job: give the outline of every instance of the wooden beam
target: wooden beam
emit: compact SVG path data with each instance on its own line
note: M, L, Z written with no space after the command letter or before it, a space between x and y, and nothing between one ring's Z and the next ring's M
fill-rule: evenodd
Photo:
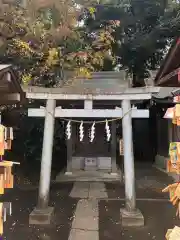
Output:
M83 94L85 95L77 94L65 94L45 93L26 93L26 97L29 99L47 99L66 100L125 100L140 100L151 99L151 93L149 93L144 90L144 94L142 90L142 93L133 93L121 94L123 93L112 95L101 95Z
M64 118L115 118L122 117L122 109L60 109L56 108L55 111L55 117ZM133 109L132 110L132 118L149 118L149 110ZM29 109L28 110L28 116L31 117L45 117L45 109L39 109L31 108Z
M9 94L1 93L0 102L8 102L6 103L13 101L20 101L20 94L19 93L15 93Z
M180 70L180 68L178 68L176 69L163 77L157 81L158 86L160 84L162 84L168 81L169 80L171 80L171 78L177 75L178 75L178 73ZM177 81L178 83L178 78Z

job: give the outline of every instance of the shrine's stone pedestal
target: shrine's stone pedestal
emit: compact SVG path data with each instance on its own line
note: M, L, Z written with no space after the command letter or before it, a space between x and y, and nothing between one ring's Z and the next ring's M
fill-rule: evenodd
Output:
M65 172L65 175L69 176L70 175L71 177L72 173L73 172Z
M32 225L46 225L50 224L54 214L54 208L52 207L48 207L44 209L41 209L35 208L31 213L29 217L29 224Z
M120 215L122 223L122 226L127 227L140 227L144 226L144 217L140 210L138 209L134 210L136 211L131 212L127 211L124 207L123 209L120 209Z
M72 157L72 171L77 170L83 170L87 171L92 170L97 171L101 170L106 172L107 171L111 172L112 166L112 158L110 157ZM116 159L115 160L116 162Z

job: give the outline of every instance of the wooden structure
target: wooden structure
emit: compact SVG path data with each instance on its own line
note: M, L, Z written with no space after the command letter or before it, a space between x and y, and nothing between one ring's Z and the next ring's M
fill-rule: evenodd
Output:
M180 38L178 37L173 43L160 68L155 78L155 85L166 87L180 87L180 62L179 58L180 54Z
M53 208L48 207L51 169L54 126L55 118L78 119L83 121L91 119L93 122L97 119L103 119L122 118L122 127L124 147L124 167L125 183L126 209L121 209L122 225L130 225L139 226L144 224L144 219L140 211L136 209L135 185L134 164L134 159L132 137L132 118L149 118L149 111L146 109L138 109L131 107L137 102L151 99L153 93L159 92L159 88L152 87L138 88L129 88L127 79L125 77L125 71L118 72L120 73L110 72L93 73L92 79L77 79L73 82L60 88L50 88L31 87L24 89L27 98L39 100L41 107L38 109L29 109L27 114L31 117L45 117L43 145L42 153L41 170L39 193L39 198L37 208L30 214L30 223L35 224L49 224L51 216L53 212ZM114 120L111 129L111 143L108 152L107 143L99 136L104 134L99 127L98 150L98 154L89 143L86 137L84 142L80 143L75 140L76 146L74 146L73 138L77 139L77 133L74 129L78 126L73 127L73 132L72 137L67 140L67 170L68 174L72 174L75 169L83 166L86 171L86 158L90 156L93 157L96 167L94 171L104 167L109 169L110 174L116 174L116 124ZM101 155L101 161L96 160ZM44 108L43 103L47 103Z
M12 173L12 168L14 163L10 161L4 161L4 160L0 162L0 195L6 194L5 193L4 189L12 189L14 185L14 177ZM4 235L3 234L3 223L6 222L6 216L7 214L10 215L12 214L12 207L11 202L0 202L0 236ZM19 164L18 162L17 164Z
M176 142L178 146L180 142L180 127L173 123L171 116L165 116L170 119L163 119L165 111L166 113L167 108L174 107L174 103L173 100L174 96L178 96L179 99L180 91L179 92L180 84L180 38L177 38L173 43L162 65L161 66L159 71L156 76L155 81L155 85L161 86L165 88L163 96L159 97L158 102L156 98L156 103L160 108L164 110L162 113L160 118L156 121L158 125L157 128L157 134L158 138L157 145L157 151L156 164L161 168L168 171L172 174L174 172L173 176L177 182L167 187L162 191L166 192L169 191L170 195L170 200L172 204L177 206L177 210L176 215L180 216L180 206L179 202L180 198L179 183L179 166L178 161L175 165L171 163L172 161L172 152L170 155L169 147L169 143ZM173 239L180 239L180 228L176 226L172 229L168 229L166 236L166 240ZM173 113L173 118L175 116Z
M163 192L169 192L170 200L171 204L176 207L176 215L179 219L180 217L180 187L179 183L180 171L180 141L172 140L169 147L169 158L167 161L167 172L172 174L172 173L177 175L176 182L167 186L166 188L161 191ZM175 125L180 126L180 93L179 88L178 90L173 92L174 98L173 97L174 106L170 108L168 108L164 117L168 119L171 119L173 125ZM174 229L168 229L166 236L166 240L175 239L173 240L178 239L180 238L180 228L176 226L175 225Z
M0 65L0 107L3 106L11 105L19 103L20 101L24 99L24 94L21 87L19 82L18 81L16 74L12 68L11 65ZM12 170L13 162L8 161L4 161L1 155L0 166L0 195L4 194L4 189L9 188L13 188L13 183L14 183L13 179ZM6 220L6 214L12 215L11 214L12 210L11 209L11 203L0 203L0 237L3 233L3 224ZM5 142L3 138L3 136L1 136L1 144L5 144ZM11 144L9 146L11 149Z
M156 158L156 165L160 168L164 170L166 169L166 163L169 157L168 152L170 142L175 141L180 141L180 128L173 124L172 123L171 119L164 119L163 117L165 113L167 108L174 106L173 101L173 94L180 86L180 59L179 61L180 53L180 38L177 38L173 43L158 72L155 78L155 86L161 86L162 88L161 92L155 96L154 100L156 105L155 107L156 117L155 115L156 121L156 125L157 143L156 149L157 153Z

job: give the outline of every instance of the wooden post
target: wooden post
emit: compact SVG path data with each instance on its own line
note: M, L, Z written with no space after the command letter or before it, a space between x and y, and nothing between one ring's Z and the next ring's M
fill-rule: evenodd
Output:
M124 164L125 186L125 209L120 209L121 216L122 222L122 226L143 226L144 224L144 218L142 214L139 210L136 209L136 205L135 184L135 178L134 161L133 144L132 131L132 127L131 104L130 100L123 100L122 103L122 107L123 115L122 122L124 146Z
M116 142L117 144L116 139L116 123L117 122L113 121L111 127L111 132L112 136L111 141L111 171L112 175L113 173L117 173L116 158Z
M124 146L124 164L125 184L125 189L126 205L126 209L129 211L133 211L136 209L136 205L135 186L135 181L134 162L133 146L132 129L132 124L131 109L131 105L130 100L124 100L122 101L123 117L122 122Z
M36 209L30 214L29 223L30 224L50 224L51 220L51 217L53 213L53 209L52 207L48 207L49 197L50 186L51 172L52 157L53 145L54 128L55 122L55 114L56 100L52 99L48 99L46 105L45 119L44 130L43 143L42 156L41 165L40 182L39 189L38 204Z
M55 114L56 101L51 99L48 99L46 105L45 125L44 126L43 146L42 153L41 167L40 180L39 193L38 204L38 208L43 209L41 208L46 208L48 207L49 195L50 184L51 172L52 156L53 146L54 128L55 120L54 112Z

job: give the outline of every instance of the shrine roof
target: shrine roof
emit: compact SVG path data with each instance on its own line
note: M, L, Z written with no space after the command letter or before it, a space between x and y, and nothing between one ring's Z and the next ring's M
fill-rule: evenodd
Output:
M117 92L121 92L128 88L128 79L126 78L126 74L123 70L119 72L106 71L108 72L93 72L91 78L75 78L77 79L70 78L70 80L65 81L65 83L59 90L60 93L69 94L116 94Z
M59 86L51 88L47 88L38 86L31 86L23 87L24 92L26 93L26 97L30 99L48 99L46 98L61 100L83 100L88 99L113 101L125 99L139 100L146 99L150 99L152 95L158 93L160 89L160 87L151 86L151 84L144 87L139 87L133 88L129 86L130 82L125 71L115 72L107 72L93 72L91 79L85 79L79 78L73 79L69 77L70 81L66 80L64 85Z
M178 37L179 38L175 39L165 58L160 67L159 71L158 71L154 81L155 81L155 84L159 86L174 87L180 87L180 83L178 80L178 73L180 70L180 38Z
M49 88L39 87L32 87L34 86L24 87L23 89L26 93L29 92L33 93L64 94L69 95L73 94L82 95L89 95L87 94L96 95L109 95L130 94L137 94L153 92L153 91L149 85L149 87L133 88L129 87L129 79L127 79L125 71L122 71L118 72L97 72L93 73L91 78L90 79L86 79L78 78L65 81L65 84L60 87Z

